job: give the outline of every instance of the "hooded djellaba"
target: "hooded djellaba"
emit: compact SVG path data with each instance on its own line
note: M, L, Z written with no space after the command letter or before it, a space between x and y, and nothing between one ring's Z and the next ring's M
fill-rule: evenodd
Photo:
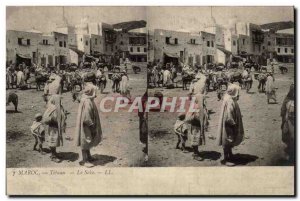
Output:
M286 144L286 148L284 149L285 153L286 160L293 163L294 162L295 154L294 156L295 149L294 144L295 146L295 91L294 84L291 84L289 91L283 102L281 109L282 125L281 124L282 134L282 141Z
M202 161L205 159L200 156L199 150L199 146L204 145L205 145L205 134L206 116L205 96L199 93L195 95L196 102L195 107L196 111L192 112L188 111L185 118L185 122L190 125L190 140L194 154L193 152L193 159L198 161Z
M223 147L224 155L224 160L220 161L224 164L228 166L233 166L232 159L233 154L232 153L232 147L239 145L243 141L244 135L244 131L241 112L238 104L239 94L240 87L234 84L230 84L224 96L223 101L221 108L221 113L219 121L219 126L217 134L217 144Z
M120 94L124 97L128 98L129 101L132 101L130 100L131 98L129 86L129 79L127 74L125 70L122 73L121 77L120 88Z
M272 74L270 72L267 76L266 87L267 102L268 104L270 103L270 99L273 99L275 102L276 104L276 91L274 83L275 80Z
M47 108L43 115L43 122L48 126L49 142L49 146L51 151L51 155L50 157L52 161L57 162L57 163L62 161L61 160L58 155L56 151L57 146L58 147L63 146L63 133L65 133L66 123L66 115L64 109L61 104L61 96L59 95L52 95L49 100L47 106Z
M79 162L80 165L84 165L86 167L91 167L95 166L91 163L95 160L91 155L90 150L91 148L97 146L101 142L102 138L102 132L99 114L94 99L96 96L96 89L97 89L94 85L90 83L86 83L81 99L78 110L76 125L76 145L81 147L82 153L82 161Z

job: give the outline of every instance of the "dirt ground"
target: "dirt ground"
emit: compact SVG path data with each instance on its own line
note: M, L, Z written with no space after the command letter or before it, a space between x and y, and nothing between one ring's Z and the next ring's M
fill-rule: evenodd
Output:
M45 111L45 103L42 97L43 92L35 89L21 90L11 89L6 91L6 94L13 91L19 96L19 113L14 113L14 107L12 103L6 107L6 138L6 150L7 168L16 167L75 167L80 165L78 163L81 159L80 149L75 145L74 134L76 117L78 108L78 103L72 101L71 92L63 93L62 105L70 113L67 118L67 127L66 134L64 138L64 146L57 149L63 161L60 163L55 163L50 160L50 154L43 155L33 150L34 139L30 132L30 127L34 119L34 115L39 112L42 113ZM142 150L143 146L139 140L139 121L137 113L130 113L123 111L116 113L100 113L100 117L103 134L103 140L101 144L91 150L92 155L97 158L95 165L104 166L118 166L122 167L145 166L144 157ZM130 69L128 73L130 81L131 91L132 96L142 96L146 90L146 69L144 66L141 73L135 75ZM98 93L95 101L98 106L101 99L106 96L115 96L118 94L113 94L111 88L113 82L109 80L106 89L104 90L105 94ZM49 152L47 144L47 135L44 145L45 151Z
M284 159L284 151L285 146L282 142L281 137L281 122L280 111L283 100L287 94L291 83L294 82L294 66L289 66L289 72L283 75L278 73L275 74L275 84L278 89L276 93L277 95L277 104L267 104L267 99L265 93L259 93L257 89L258 81L254 80L252 88L248 94L243 90L241 91L239 103L242 114L245 134L245 140L238 146L233 149L237 163L237 165L260 166L266 166L289 165ZM192 152L185 153L175 148L178 137L174 134L173 129L177 114L168 112L153 112L149 114L149 157L148 166L155 166L163 167L172 166L217 166L221 165L222 156L223 152L222 147L218 146L216 140L216 134L222 101L218 101L216 92L209 92L207 100L208 108L211 114L209 123L210 123L209 129L206 133L206 145L199 147L200 153L205 160L200 162L192 159ZM153 93L156 90L160 91L167 97L178 97L187 95L189 91L179 88L171 89L157 88L148 90Z

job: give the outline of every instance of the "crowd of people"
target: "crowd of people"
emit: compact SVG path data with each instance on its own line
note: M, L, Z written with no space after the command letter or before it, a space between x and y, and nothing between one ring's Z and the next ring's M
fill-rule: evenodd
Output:
M208 76L204 74L205 70L197 70L195 76L190 85L189 96L196 98L196 106L197 112L188 112L179 114L174 125L174 131L178 138L176 148L180 149L184 152L188 152L186 146L186 141L189 140L193 153L193 159L200 161L204 160L199 153L199 148L201 145L205 145L205 134L209 124L208 122L210 118L206 102L207 87L207 83ZM241 144L244 138L244 131L242 115L238 102L240 95L241 83L229 82L220 99L222 99L221 111L218 124L217 135L217 144L223 147L223 159L221 163L228 166L234 166L232 148ZM294 157L294 131L294 120L295 116L294 109L294 85L292 84L286 97L282 105L281 113L282 119L282 140L286 145L285 153L288 161L293 161ZM277 102L276 95L275 79L273 73L275 68L269 67L274 70L261 71L258 76L263 77L265 82L261 84L260 80L263 79L258 77L259 85L266 84L264 91L266 95L268 105L272 99L275 104ZM242 78L247 78L244 80L250 80L249 84L252 85L253 81L250 77L254 76L253 72L251 76L251 69L243 69ZM183 71L190 70L185 65Z
M259 83L258 88L265 92L268 105L272 99L276 104L276 91L274 74L274 69L272 66L264 71L263 68L255 78L255 71L251 68L244 68L238 76L241 76L237 80L233 79L235 71L229 76L229 80L223 81L228 77L230 70L226 68L216 72L212 69L198 68L194 69L187 65L184 65L181 70L183 74L193 75L190 83L188 95L195 98L197 112L180 113L174 125L174 131L178 137L178 141L175 147L187 153L186 141L189 140L191 144L193 152L193 158L198 161L204 160L200 155L199 148L206 143L206 133L209 126L210 117L208 112L206 96L210 89L210 73L216 73L217 90L218 98L223 101L221 106L221 110L217 133L217 142L223 149L223 157L222 164L229 166L233 166L232 158L233 158L232 148L239 145L242 141L244 137L244 132L242 116L238 101L240 96L240 91L245 82L249 81L251 89L253 83L253 79L257 79ZM45 132L49 137L49 145L51 152L51 160L55 162L62 162L57 153L57 148L63 145L67 114L61 102L61 95L63 92L61 85L62 78L61 73L76 73L62 70L58 68L51 71L46 83L44 90L44 96L47 103L45 112L36 114L35 119L31 127L31 132L35 139L35 143L33 149L42 152L45 139ZM83 80L82 89L78 110L76 124L76 145L81 148L82 161L79 164L88 167L92 167L94 159L90 152L91 148L98 145L102 139L102 133L99 112L94 102L98 88L95 83L94 77L101 77L105 74L103 68L98 68L91 64L94 75L88 74L81 76ZM285 150L288 159L292 160L294 156L294 85L292 85L282 105L281 113L282 121L282 140L288 146ZM147 69L151 71L151 76L147 75L155 87L161 85L168 89L174 88L175 79L178 75L178 67L169 62L164 68L157 65ZM131 100L129 81L129 77L125 68L118 73L114 73L110 76L113 81L112 90ZM20 64L17 68L12 66L7 67L7 73L9 78L13 77L12 74L16 74L17 86L21 87L30 76L30 68L24 64ZM147 118L147 114L143 112L139 114L140 141L146 146L143 151L147 156L148 136ZM46 68L35 66L35 72L41 72ZM144 105L147 101L147 93L144 94Z
M80 97L78 97L79 103L76 122L75 136L76 146L81 148L81 160L78 164L88 167L93 167L95 159L90 152L91 148L99 145L103 138L102 135L101 122L98 109L94 101L99 88L95 82L95 77L106 80L107 74L103 66L100 67L93 61L90 68L82 70L78 67L75 71L69 71L65 68L61 68L61 64L56 66L58 67L49 69L42 65L35 65L32 69L35 75L38 73L44 73L48 75L45 83L43 96L46 103L46 110L42 113L37 113L30 128L31 133L34 138L34 143L33 150L38 151L44 155L45 146L48 146L50 150L50 157L53 162L60 163L62 160L58 152L58 148L64 146L64 142L66 130L66 120L69 112L65 110L61 100L64 92L62 85L63 76L68 77L68 74L77 74L81 73L80 78L82 81L79 92L77 88L71 90L80 94ZM129 77L126 68L118 71L112 71L111 81L113 81L112 92L119 93L120 95L129 99L130 104L131 98L129 82ZM22 89L27 83L28 78L25 76L30 76L30 68L23 63L16 67L13 65L8 66L7 71L7 77L12 78L16 75L17 83L17 88ZM140 140L144 145L143 152L146 161L148 157L147 139L147 134L147 115L143 112L138 114L140 129ZM8 103L18 98L17 93L11 91L9 94ZM7 82L13 84L14 80ZM44 144L47 140L47 145Z

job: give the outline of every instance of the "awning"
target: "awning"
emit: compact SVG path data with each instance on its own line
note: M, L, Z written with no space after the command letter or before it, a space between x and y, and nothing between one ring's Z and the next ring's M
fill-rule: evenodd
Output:
M232 52L225 49L226 48L221 47L217 47L217 49L228 55L232 54Z
M179 56L177 54L173 53L167 53L165 52L164 54L169 57L175 58L179 58Z
M68 48L75 52L80 56L81 56L85 53L84 52L76 48Z
M24 55L26 54L17 54L18 56L24 59L31 59L31 56L28 54Z
M254 55L243 51L242 51L240 54L240 56L251 56Z
M86 58L90 59L94 59L96 58L91 55L85 55Z
M243 60L243 57L239 56L235 56L237 55L233 56L233 59L236 59Z

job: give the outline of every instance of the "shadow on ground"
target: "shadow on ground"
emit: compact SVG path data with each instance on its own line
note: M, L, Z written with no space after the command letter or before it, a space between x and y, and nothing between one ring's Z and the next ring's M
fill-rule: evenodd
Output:
M113 156L103 155L96 154L91 156L96 159L93 163L95 166L103 166L107 164L108 163L115 161L117 158Z
M203 151L199 153L200 157L202 157L204 159L212 160L216 161L217 160L221 157L221 153L214 151Z
M77 160L78 160L79 156L79 155L78 153L70 152L60 152L59 154L58 152L58 157L62 160L73 162Z
M232 162L236 164L237 165L245 165L251 162L253 162L257 160L258 158L257 156L248 154L237 154L233 155L233 157Z

